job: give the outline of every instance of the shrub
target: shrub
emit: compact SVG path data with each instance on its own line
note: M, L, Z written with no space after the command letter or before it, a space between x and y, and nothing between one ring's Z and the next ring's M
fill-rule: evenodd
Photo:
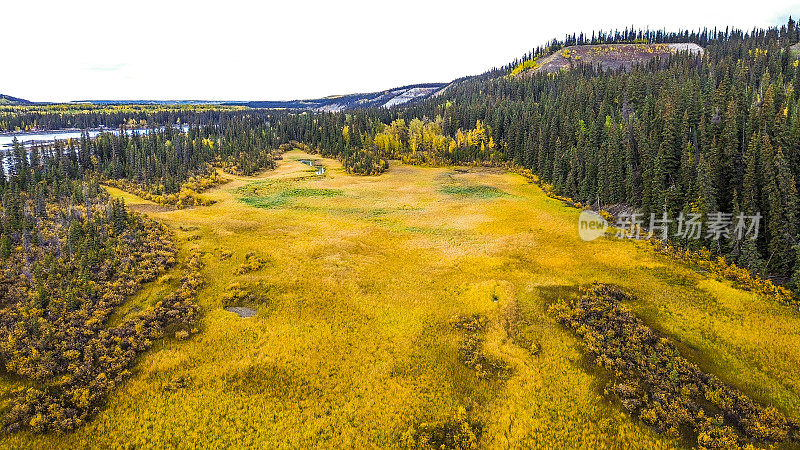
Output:
M266 264L265 260L258 256L253 252L248 252L245 256L245 262L239 266L236 272L238 274L244 274L255 271L259 270Z
M584 288L579 298L554 304L550 308L559 321L577 334L586 350L611 377L614 388L605 390L614 396L628 412L638 415L642 421L671 436L678 436L681 430L688 430L696 439L699 446L705 448L727 448L741 443L734 429L753 442L782 442L797 441L800 422L788 419L775 409L759 405L739 391L725 384L713 375L702 372L698 367L681 356L675 345L667 338L660 336L629 311L622 303L632 300L631 296L615 287L599 284ZM709 411L721 413L713 420L707 419Z

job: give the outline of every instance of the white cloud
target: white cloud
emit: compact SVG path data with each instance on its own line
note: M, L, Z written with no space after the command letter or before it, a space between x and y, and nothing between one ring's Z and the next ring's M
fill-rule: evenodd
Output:
M770 0L703 2L682 0L669 2L617 1L562 2L462 1L408 1L391 3L375 1L305 1L255 2L235 0L209 2L144 0L139 2L61 1L6 2L2 9L4 48L0 70L0 92L34 100L117 99L277 99L310 98L339 93L374 91L416 82L446 81L507 63L538 45L574 32L642 27L680 29L734 25L748 29L778 24L776 19L800 14L800 4Z

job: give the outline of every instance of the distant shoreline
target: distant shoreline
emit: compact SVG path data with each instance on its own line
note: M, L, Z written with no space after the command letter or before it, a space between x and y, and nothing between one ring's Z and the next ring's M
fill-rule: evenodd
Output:
M119 130L119 128L103 127L95 127L93 128L71 128L53 129L21 131L4 131L0 132L0 136L23 136L49 133L58 134L86 131L114 131ZM134 128L123 128L127 130L141 130L147 127L136 127Z

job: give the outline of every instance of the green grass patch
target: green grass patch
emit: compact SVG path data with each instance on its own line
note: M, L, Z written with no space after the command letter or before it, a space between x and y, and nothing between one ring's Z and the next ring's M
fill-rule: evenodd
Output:
M507 195L505 192L495 187L486 185L468 186L451 185L442 187L441 192L450 195L483 199L489 199L498 198Z
M258 181L236 189L236 193L240 195L239 201L253 207L270 209L285 206L293 199L298 198L327 198L340 196L344 194L342 190L326 188L317 188L295 187L283 182Z
M273 197L243 197L239 199L242 203L248 204L246 205L257 208L262 208L266 209L277 208L285 205L288 201L287 197L279 196Z

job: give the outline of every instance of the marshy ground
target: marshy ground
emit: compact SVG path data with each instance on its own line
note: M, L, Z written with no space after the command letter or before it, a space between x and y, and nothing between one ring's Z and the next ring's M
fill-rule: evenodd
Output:
M800 417L800 316L797 310L731 287L654 253L646 244L605 238L586 243L577 236L578 211L548 197L521 176L488 169L427 168L395 164L379 177L347 176L338 162L295 151L285 154L277 169L254 178L227 176L233 181L203 194L217 202L211 206L180 210L156 208L141 199L111 189L129 204L172 227L184 255L193 247L203 251L205 285L197 299L203 311L200 333L187 340L165 339L140 359L130 379L112 393L106 408L86 425L72 434L36 436L21 434L3 437L2 445L47 447L56 443L76 447L297 447L301 446L398 447L420 438L421 430L443 428L455 418L469 422L483 447L598 447L673 448L687 443L662 437L603 399L602 376L586 365L576 338L546 311L555 299L575 294L578 286L594 282L615 284L637 296L630 306L647 324L678 342L685 356L762 403L772 405L793 417ZM122 317L145 309L179 282L179 267L136 294L117 314ZM224 307L245 307L258 311L256 316L243 319ZM312 159L327 169L322 173L299 160ZM471 316L479 318L480 327L469 326Z

